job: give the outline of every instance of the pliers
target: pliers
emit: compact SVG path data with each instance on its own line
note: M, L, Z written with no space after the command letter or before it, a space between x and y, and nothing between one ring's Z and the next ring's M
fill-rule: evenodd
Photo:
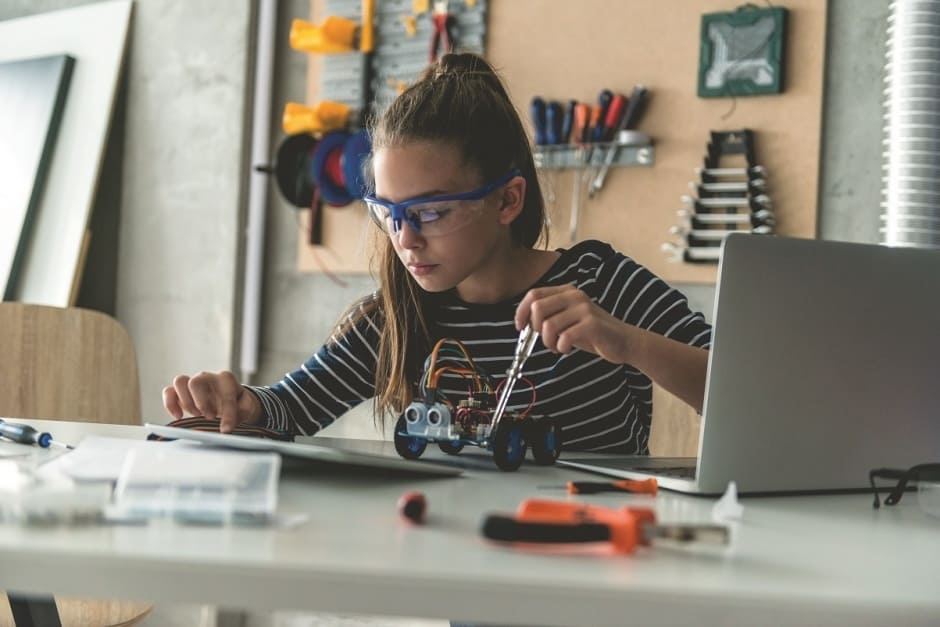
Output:
M481 533L488 539L503 542L544 543L582 543L609 542L618 553L632 554L638 545L650 545L654 539L667 539L681 543L697 541L715 544L728 544L730 535L727 527L721 525L701 524L657 524L654 509L635 507L613 509L570 502L535 499L527 499L521 503L514 516L490 515L485 518Z
M439 52L443 47L443 52L446 53L453 51L454 41L453 33L451 29L453 24L452 17L448 10L448 0L434 0L431 18L434 29L432 36L430 45L429 62L433 63L437 60Z

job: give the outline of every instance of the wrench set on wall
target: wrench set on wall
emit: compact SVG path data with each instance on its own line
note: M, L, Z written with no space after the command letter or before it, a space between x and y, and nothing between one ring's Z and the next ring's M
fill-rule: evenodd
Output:
M681 196L683 207L677 212L682 222L669 230L677 239L662 244L662 249L672 260L696 263L718 263L723 239L731 232L772 233L776 223L767 189L767 169L756 163L753 131L749 129L731 131L711 131L703 168L695 169L700 181L689 183L691 194Z

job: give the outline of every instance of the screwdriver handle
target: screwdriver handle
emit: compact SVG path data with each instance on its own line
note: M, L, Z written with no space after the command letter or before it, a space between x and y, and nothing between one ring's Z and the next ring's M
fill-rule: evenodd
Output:
M642 85L635 85L628 99L627 107L618 130L631 130L635 128L638 122L647 97L648 92L646 87Z
M576 481L568 482L568 492L571 494L592 494L610 492L626 492L638 494L645 494L656 495L658 491L658 484L655 478L651 478L646 480L631 480L627 479L614 481Z
M565 111L562 126L560 141L560 143L566 144L571 141L571 137L574 119L574 112L578 102L574 100L569 100L568 105Z
M619 123L623 116L627 101L626 97L621 94L617 94L612 100L604 120L602 141L611 141L614 137L615 132L618 127Z
M572 131L572 142L580 144L586 141L586 134L588 127L590 112L590 106L585 103L577 103L575 107L574 116L574 123Z
M484 520L482 528L482 535L488 539L505 542L556 543L578 543L603 542L611 540L611 531L608 525L600 523L579 523L575 524L544 522L530 522L520 521L512 517L497 515L489 515Z
M601 128L602 128L602 120L603 108L601 104L592 106L589 124L590 132L589 141L594 142L599 141L600 132L595 130Z
M2 437L21 444L35 444L45 448L49 447L52 442L52 437L50 433L46 432L40 432L30 426L7 422L0 420L0 437Z
M591 140L595 142L603 141L604 130L607 113L613 98L612 90L604 89L599 94L598 99L599 115L596 121L592 120L592 135Z
M546 126L546 106L544 101L541 97L535 96L532 100L530 106L530 110L533 123L535 127L535 141L536 145L544 145L548 142Z
M546 113L547 143L553 145L564 143L562 138L563 112L562 105L557 101L550 101L547 106Z

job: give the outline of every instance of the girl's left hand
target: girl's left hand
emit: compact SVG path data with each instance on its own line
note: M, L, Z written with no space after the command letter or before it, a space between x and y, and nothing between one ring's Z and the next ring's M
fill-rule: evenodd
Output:
M589 351L612 363L627 363L631 347L630 336L636 329L611 315L591 300L586 293L571 284L566 285L531 289L516 308L515 321L517 329L522 329L527 324L540 333L543 344L555 353L569 353L575 349Z

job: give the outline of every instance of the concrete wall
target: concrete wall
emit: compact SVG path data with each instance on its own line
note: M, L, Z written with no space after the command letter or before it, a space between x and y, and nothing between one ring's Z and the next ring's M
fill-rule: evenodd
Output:
M122 144L124 172L119 179L121 203L115 315L130 329L139 350L145 419L163 419L159 391L176 373L235 366L232 342L238 339L238 289L242 187L245 171L245 93L250 93L251 3L216 0L137 0L128 62L126 124L112 139ZM876 242L880 194L882 70L888 0L830 0L819 225L822 238ZM324 340L345 304L374 287L370 277L340 277L346 284L340 287L325 275L296 273L297 214L272 187L266 225L266 262L260 363L255 382L272 382L302 361ZM284 102L305 99L306 57L287 48L289 20L309 15L308 0L281 0L278 24L277 82L272 113L275 144L280 139L279 120ZM83 4L82 0L3 0L0 4L1 19ZM366 408L336 425L337 434L374 435ZM688 294L695 307L711 313L714 289L709 286L678 286Z
M140 366L144 419L163 419L160 390L176 373L230 367L236 303L238 236L241 212L244 130L251 19L250 2L213 0L137 0L134 7L124 83L106 157L107 172L102 175L93 223L105 226L95 232L79 303L115 314L128 328L136 344ZM88 4L89 0L3 0L0 4L0 20ZM101 277L115 285L102 291Z

